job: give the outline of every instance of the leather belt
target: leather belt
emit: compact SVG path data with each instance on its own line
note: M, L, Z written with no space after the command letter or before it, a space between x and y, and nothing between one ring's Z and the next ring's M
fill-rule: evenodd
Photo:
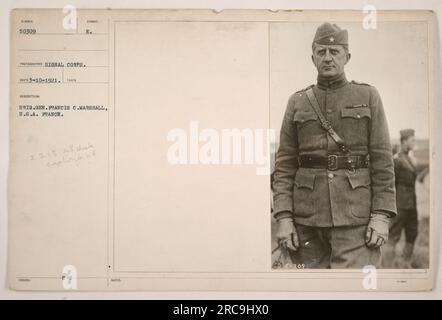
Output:
M329 155L328 157L312 156L306 155L302 155L298 157L298 163L299 167L308 168L318 168L330 170L332 171L340 169L345 169L354 170L360 168L367 168L369 165L369 155L359 156L351 156Z

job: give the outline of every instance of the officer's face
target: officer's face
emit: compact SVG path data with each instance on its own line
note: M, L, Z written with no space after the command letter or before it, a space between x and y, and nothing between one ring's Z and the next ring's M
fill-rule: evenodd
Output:
M312 57L313 62L317 69L320 76L327 78L339 75L344 71L344 67L350 58L350 54L345 50L343 46L339 45L315 45Z

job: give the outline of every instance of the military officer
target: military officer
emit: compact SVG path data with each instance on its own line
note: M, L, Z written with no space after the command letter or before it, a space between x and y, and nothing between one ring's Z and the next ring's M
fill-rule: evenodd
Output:
M381 100L376 88L370 85L347 80L344 69L350 58L348 43L348 32L335 24L325 23L318 27L312 45L312 60L318 72L316 84L295 93L289 99L282 123L279 146L276 157L273 186L274 192L274 216L277 221L277 237L279 244L289 252L294 263L309 268L362 268L367 265L379 266L381 256L380 247L387 241L389 221L396 213L396 206L393 159L387 122Z
M422 174L418 174L414 158L410 156L410 152L415 146L414 129L405 129L400 131L400 141L401 143L399 152L394 157L394 162L396 190L396 203L398 212L396 217L392 219L390 230L390 237L386 251L393 254L397 243L400 239L403 229L405 232L405 245L400 258L393 262L389 258L385 266L390 267L410 268L414 245L418 232L418 218L416 202L416 197L415 182ZM422 173L425 174L425 169Z

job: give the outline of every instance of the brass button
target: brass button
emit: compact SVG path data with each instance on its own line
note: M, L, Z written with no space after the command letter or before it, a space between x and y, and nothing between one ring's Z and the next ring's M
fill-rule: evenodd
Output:
M332 113L334 111L331 109L327 109L328 114L329 113Z
M359 114L357 114L357 118L361 118L361 115Z
M334 175L333 173L329 173L328 176L329 179L331 179L335 176Z

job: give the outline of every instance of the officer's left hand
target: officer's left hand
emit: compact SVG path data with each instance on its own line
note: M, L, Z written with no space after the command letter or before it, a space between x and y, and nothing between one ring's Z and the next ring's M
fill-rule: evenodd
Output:
M384 244L388 240L389 226L390 219L387 215L380 213L373 213L370 219L367 228L365 241L368 248L378 248Z

